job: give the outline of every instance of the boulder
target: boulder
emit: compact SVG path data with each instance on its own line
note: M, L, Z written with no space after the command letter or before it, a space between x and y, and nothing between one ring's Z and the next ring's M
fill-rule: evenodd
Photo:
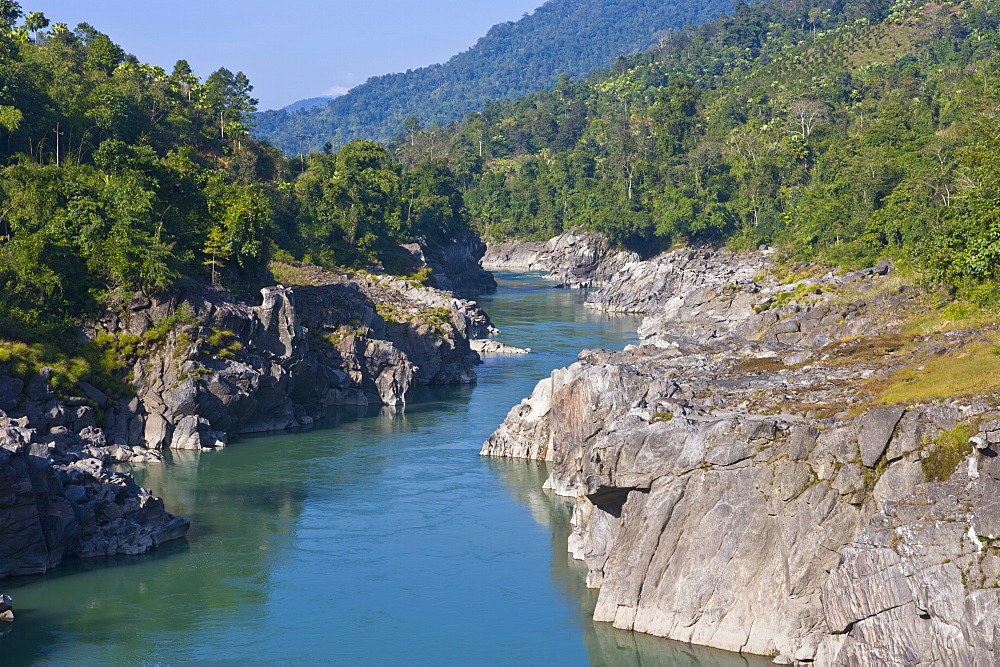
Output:
M24 388L24 384L22 380L16 378L4 376L0 376L0 410L7 411L11 411L17 406L21 393Z

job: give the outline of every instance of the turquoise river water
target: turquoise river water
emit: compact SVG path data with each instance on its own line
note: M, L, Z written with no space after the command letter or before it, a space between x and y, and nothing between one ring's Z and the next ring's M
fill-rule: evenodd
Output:
M633 340L639 318L598 313L582 308L582 292L557 289L534 275L500 274L500 291L480 299L508 343L534 349L528 356L486 358L476 386L424 389L403 409L338 413L308 429L239 439L224 450L206 453L173 452L167 463L133 470L138 481L163 497L168 509L193 521L189 536L148 556L69 562L47 575L5 580L0 589L14 597L17 620L0 640L0 664L74 663L242 663L418 665L758 665L757 660L616 630L589 620L597 594L583 587L583 567L565 551L571 503L540 489L548 470L543 463L488 460L477 455L482 444L511 408L553 369L571 363L583 347L621 347Z

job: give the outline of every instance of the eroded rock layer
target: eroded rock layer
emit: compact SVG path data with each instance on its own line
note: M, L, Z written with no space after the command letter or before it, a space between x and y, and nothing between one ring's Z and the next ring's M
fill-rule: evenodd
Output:
M336 275L311 267L299 267L311 284L265 288L259 307L235 302L224 292L197 286L164 300L137 298L122 313L110 314L94 327L121 340L148 338L158 324L184 311L188 314L143 353L131 360L131 383L138 395L130 405L110 405L103 424L113 442L130 447L199 449L224 445L229 435L276 430L310 423L330 407L339 405L404 404L408 390L418 385L474 382L478 355L469 347L469 339L490 332L489 318L474 304L446 293L385 276Z
M53 386L53 370L45 368L27 378L15 377L13 362L0 362L0 577L44 572L68 556L86 557L142 553L187 533L188 521L166 513L160 500L137 486L129 475L109 471L104 466L119 463L159 463L162 448L198 450L223 446L234 435L305 425L334 405L403 404L410 389L418 385L474 382L478 357L468 340L495 332L485 313L472 302L456 298L453 294L384 276L333 274L308 265L290 265L285 268L303 283L294 287L275 286L263 289L260 306L239 302L222 289L191 282L168 297L137 295L89 326L89 334L121 368L122 383L112 395L84 381L58 394ZM472 252L457 246L440 252Z
M547 273L546 278L566 287L590 287L603 284L614 276L626 265L639 262L639 257L634 253L614 248L598 233L573 231L553 238L546 242L513 241L488 244L482 263L484 269L506 271L538 271Z
M168 541L182 537L186 534L190 522L165 511L161 500L135 484L130 475L107 471L103 465L103 453L94 449L90 442L69 433L62 427L47 435L40 435L33 429L7 426L0 428L0 577L42 573L58 565L66 556L89 557L144 553Z
M881 400L880 391L905 368L916 368L990 337L982 328L934 333L905 333L900 326L922 308L918 293L891 274L888 263L848 275L776 280L767 253L738 254L674 251L651 262L649 281L641 283L633 266L594 295L595 305L647 312L641 344L619 352L592 350L538 384L483 446L483 454L552 460L548 488L577 498L568 550L588 564L588 585L601 589L594 619L623 628L729 650L776 656L777 661L829 664L995 664L1000 657L997 608L1000 601L1000 504L1000 416L993 396L894 404ZM640 284L650 285L650 293L634 293Z

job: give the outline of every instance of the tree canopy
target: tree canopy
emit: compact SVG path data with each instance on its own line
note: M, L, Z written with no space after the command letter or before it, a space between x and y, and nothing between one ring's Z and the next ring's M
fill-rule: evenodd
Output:
M201 81L183 59L169 73L129 55L107 35L85 22L73 30L0 1L0 94L0 337L73 337L72 330L83 318L97 313L109 299L140 291L170 290L181 276L201 277L245 293L267 278L267 261L277 249L335 264L368 265L400 244L421 236L433 242L468 224L463 201L447 165L432 165L407 173L383 146L370 142L353 142L334 155L322 153L288 163L275 148L248 134L256 103L248 77L223 67Z
M490 104L458 123L415 130L393 142L393 149L406 166L444 160L453 169L476 227L493 238L546 238L575 226L600 231L616 242L649 254L677 243L777 244L792 255L857 265L888 253L921 266L929 279L986 299L1000 274L996 208L989 203L1000 196L996 74L1000 69L997 2L990 0L935 4L882 0L865 2L777 0L737 6L732 13L699 27L676 31L646 52L618 59L612 67L578 82L564 76L551 89L511 102Z
M443 63L373 78L327 104L290 113L284 110L262 112L257 118L257 136L267 139L291 155L303 151L297 136L311 136L307 150L317 150L329 141L336 147L356 138L386 141L402 131L409 118L426 126L453 121L495 99L512 99L551 86L561 74L581 78L595 69L608 66L616 56L638 52L658 42L665 31L708 21L733 6L732 0L548 0L533 13L516 22L499 23L468 50Z

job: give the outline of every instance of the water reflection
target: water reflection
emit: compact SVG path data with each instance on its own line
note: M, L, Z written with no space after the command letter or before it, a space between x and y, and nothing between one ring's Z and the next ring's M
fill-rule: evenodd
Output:
M582 564L569 558L566 547L570 506L540 489L548 470L535 463L487 461L478 456L481 445L509 410L554 368L572 363L582 347L620 347L634 340L638 319L583 310L581 293L557 289L533 276L501 276L499 293L483 300L508 343L537 350L527 356L486 358L476 386L421 388L404 408L336 410L320 423L292 432L245 437L216 452L172 452L167 463L134 469L138 481L163 497L168 509L193 520L189 537L148 556L69 563L45 576L3 581L0 588L14 596L17 620L0 642L1 663L255 662L365 664L669 664L689 648L592 624L594 593L583 588ZM745 665L738 656L723 664Z
M641 633L619 630L606 623L597 623L592 620L598 592L585 586L586 567L583 562L572 558L567 549L573 501L541 488L550 473L550 465L538 462L490 459L488 465L503 481L509 493L528 509L539 524L549 529L552 545L551 576L556 589L567 602L577 608L591 665L614 667L657 665L713 667L760 667L771 664L766 658L747 656L671 641Z

